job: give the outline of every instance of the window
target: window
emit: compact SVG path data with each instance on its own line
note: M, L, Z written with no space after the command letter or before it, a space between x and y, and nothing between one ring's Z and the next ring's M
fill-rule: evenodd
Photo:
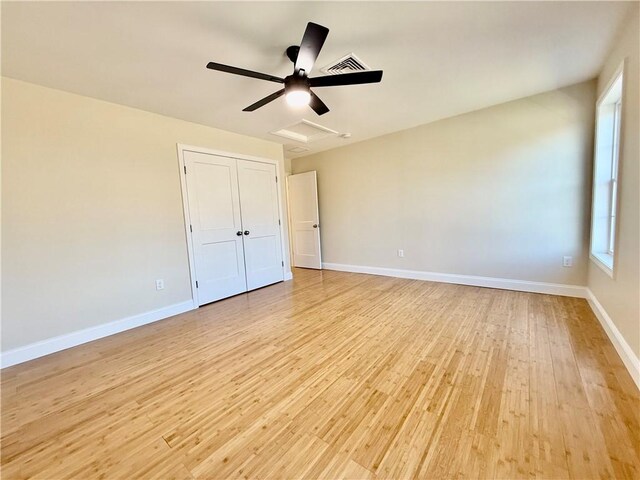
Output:
M620 138L622 114L623 69L620 68L597 103L596 134L594 162L594 174L591 237L591 258L612 277L613 275L616 237L619 172Z

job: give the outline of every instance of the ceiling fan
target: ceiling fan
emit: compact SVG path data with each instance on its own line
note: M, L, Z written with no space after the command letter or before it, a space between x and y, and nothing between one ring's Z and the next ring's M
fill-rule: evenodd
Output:
M284 88L266 97L243 109L243 111L253 111L284 95L288 103L292 106L298 106L309 105L319 116L327 113L329 109L311 89L311 87L321 87L376 83L382 80L383 71L368 71L331 75L311 78L307 77L311 71L330 29L309 21L300 45L287 47L286 53L288 57L294 64L293 74L283 78L240 68L212 62L207 63L207 68L238 75L284 84Z

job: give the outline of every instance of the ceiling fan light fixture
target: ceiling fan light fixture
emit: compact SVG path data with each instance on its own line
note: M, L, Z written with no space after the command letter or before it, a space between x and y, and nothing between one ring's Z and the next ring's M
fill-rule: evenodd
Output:
M295 108L309 105L311 100L311 92L309 87L307 78L303 75L291 75L284 79L284 86L285 98L288 105Z
M294 107L300 107L309 105L311 98L310 92L308 90L300 89L293 89L286 93L285 98L289 106Z

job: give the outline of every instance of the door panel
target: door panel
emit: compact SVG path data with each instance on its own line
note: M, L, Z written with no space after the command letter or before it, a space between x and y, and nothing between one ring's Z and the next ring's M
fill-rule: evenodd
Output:
M201 227L204 232L217 230L223 228L233 228L235 223L236 206L232 200L234 195L231 180L233 176L232 167L225 165L217 165L195 162L193 167L194 177L197 185L196 190L197 212Z
M214 243L204 244L201 251L202 255L202 268L200 273L208 272L208 275L201 275L198 277L204 279L199 281L199 287L205 288L203 284L207 281L220 281L232 279L242 275L237 262L238 250L236 241L223 241Z
M201 305L246 291L247 287L246 280L242 236L238 236L237 232L242 230L236 163L235 159L200 153L184 151L184 159L187 170L186 181L187 185L189 210L193 232L192 233L196 278L198 282L198 300Z
M293 260L294 266L308 268L321 269L321 253L316 173L312 171L289 176L287 180L288 184L289 204L291 215L291 223L293 246Z
M317 257L317 251L316 232L312 230L298 230L294 232L294 240L297 246L296 252L299 256L307 258L308 257Z
M243 229L246 233L243 237L247 286L250 290L284 280L282 256L278 199L275 165L244 160L238 160L237 164Z

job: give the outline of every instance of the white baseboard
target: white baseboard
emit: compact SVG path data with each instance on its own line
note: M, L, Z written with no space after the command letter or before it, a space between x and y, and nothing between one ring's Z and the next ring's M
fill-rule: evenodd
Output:
M2 368L8 367L95 340L160 320L197 308L192 300L183 302L111 322L51 338L1 353L0 364Z
M624 364L638 388L640 390L640 359L635 354L620 332L611 318L590 289L587 289L588 294L587 299L590 306L622 360Z
M288 281L293 279L293 275L291 271L289 271L284 273L284 281Z
M587 298L587 288L583 286L516 280L499 278L453 274L375 267L360 266L331 263L322 263L324 269L386 276L411 279L484 287L565 296L583 298Z

